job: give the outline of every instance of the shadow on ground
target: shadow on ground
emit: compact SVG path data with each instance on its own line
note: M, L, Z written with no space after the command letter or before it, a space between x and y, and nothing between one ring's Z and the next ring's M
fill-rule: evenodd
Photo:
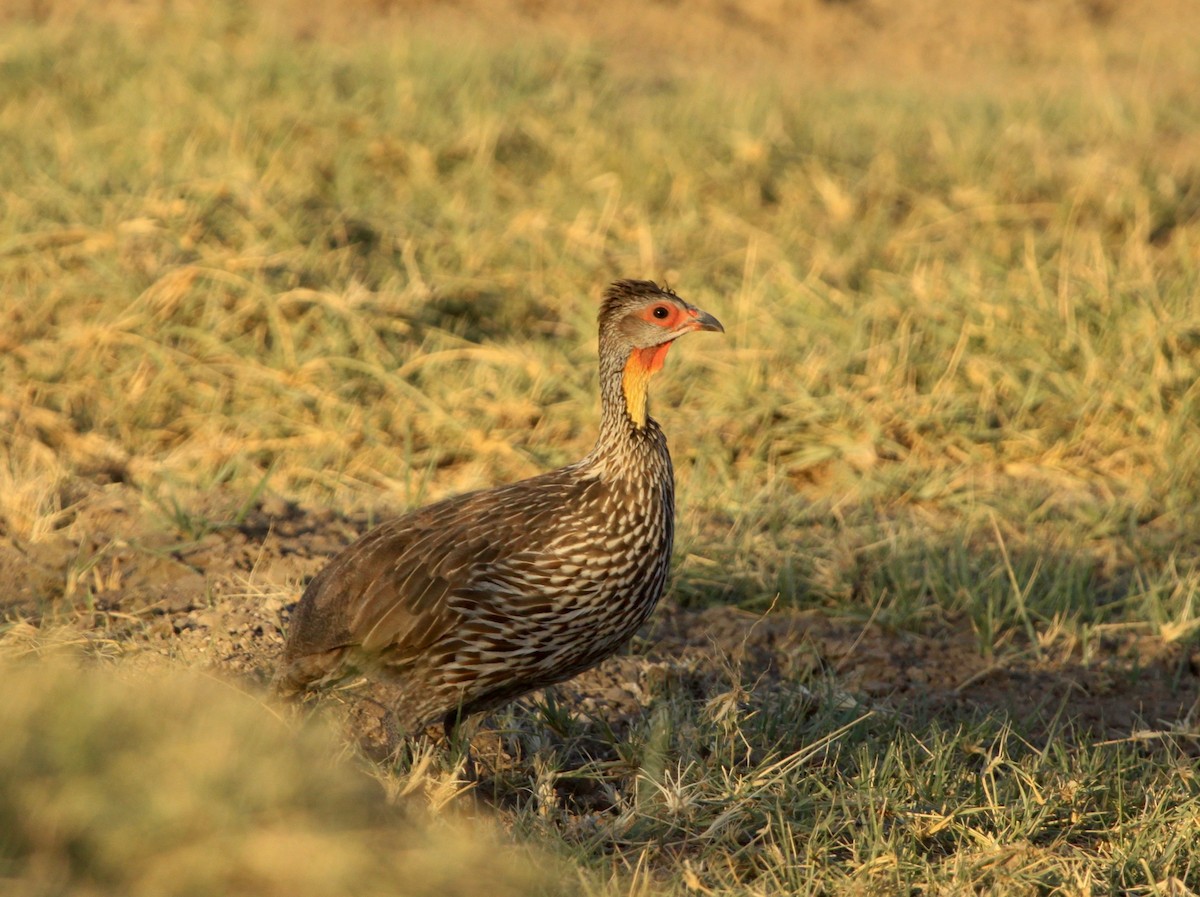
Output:
M917 629L892 626L866 608L854 618L819 609L748 612L734 607L682 608L668 600L626 652L561 686L536 705L544 719L558 712L604 723L616 732L645 716L663 694L706 702L736 686L751 700L778 691L833 694L850 706L897 715L918 725L933 719L950 725L994 717L1034 744L1048 735L1097 739L1137 739L1192 726L1200 692L1200 652L1186 640L1171 643L1129 627L1112 629L1087 646L1062 638L1044 648L1014 630L1000 655L982 651L978 622L959 612L925 617ZM187 667L202 666L261 685L268 681L282 645L287 618L306 580L369 523L269 498L242 516L214 506L197 518L210 522L181 531L124 484L111 484L80 503L67 527L34 544L23 543L6 534L0 544L0 577L6 584L0 614L24 627L61 623L119 653L164 655ZM353 712L370 739L383 739L383 713L368 699Z

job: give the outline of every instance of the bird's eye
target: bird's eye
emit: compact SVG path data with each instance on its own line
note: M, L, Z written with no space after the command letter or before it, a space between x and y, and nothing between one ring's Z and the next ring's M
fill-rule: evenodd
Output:
M669 315L669 310L664 306L655 306L652 313L655 318L660 319L666 319Z

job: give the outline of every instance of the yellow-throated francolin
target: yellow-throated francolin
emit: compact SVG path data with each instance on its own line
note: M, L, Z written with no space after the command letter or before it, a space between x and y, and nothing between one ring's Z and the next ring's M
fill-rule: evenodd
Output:
M599 360L602 415L599 436L593 450L579 462L514 484L448 498L381 525L342 551L310 582L294 612L276 684L281 693L294 693L360 674L376 676L397 686L396 723L409 734L440 721L449 735L460 718L497 707L525 693L570 678L615 653L648 618L664 590L672 552L674 499L673 471L664 432L647 413L647 386L676 338L697 330L724 331L718 320L649 281L622 280L607 289L599 315Z

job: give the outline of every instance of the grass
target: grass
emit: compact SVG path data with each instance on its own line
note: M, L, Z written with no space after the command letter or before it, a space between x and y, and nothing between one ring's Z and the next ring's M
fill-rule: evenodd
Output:
M251 15L233 4L79 7L64 2L8 14L0 41L0 347L0 533L28 559L43 545L71 544L71 567L38 593L39 623L85 630L95 611L70 600L115 573L122 532L80 533L76 513L108 488L130 491L157 517L166 554L239 524L264 494L374 516L460 490L511 480L582 456L595 436L594 308L602 284L621 275L661 278L726 323L727 336L681 345L654 393L679 469L679 535L673 599L681 605L798 608L917 636L961 623L979 653L1001 665L1018 656L1138 673L1114 655L1113 633L1135 635L1184 670L1197 645L1200 442L1200 51L1125 18L1031 31L1024 54L1009 47L941 78L893 69L886 36L921 30L920 18L864 29L853 78L831 78L816 60L741 72L727 59L688 69L544 29L513 43L478 35L464 43L371 11L364 27L298 3ZM700 704L667 690L645 718L581 767L593 733L546 704L537 722L551 731L493 796L504 837L556 858L537 886L600 893L1174 893L1200 890L1194 717L1150 721L1123 739L1098 739L1063 719L1034 736L1010 720L966 714L954 725L924 707L894 716L807 695L836 687L822 676L764 696L729 669L727 701ZM122 672L128 660L105 659L97 677L27 657L5 674L0 876L22 893L162 893L171 876L134 849L156 830L169 856L181 808L216 801L212 832L189 848L177 892L298 892L287 862L246 872L238 838L308 839L342 864L310 888L354 893L415 874L388 847L427 831L458 876L436 888L533 887L517 868L495 874L454 825L450 758L400 766L330 772L302 796L280 784L254 808L231 796L244 782L306 775L342 751L333 737L293 738L267 706L184 676L162 686ZM107 728L86 708L128 706L139 753L166 767L220 755L220 777L137 791L124 820L100 811L128 786L128 744L86 750ZM379 794L421 791L441 808L413 822ZM611 813L570 808L579 779L607 794ZM811 27L842 27L862 4L821 4ZM679 51L703 44L713 11L700 4ZM5 653L25 653L27 624L8 624ZM143 729L178 703L177 733ZM58 744L64 752L41 766L29 744ZM200 734L250 748L193 748ZM780 41L817 40L780 20ZM266 772L260 754L289 765ZM212 725L189 736L196 713Z
M392 894L399 880L408 894L465 894L465 882L485 876L501 894L554 893L552 877L510 849L505 860L490 833L444 813L431 823L424 802L398 792L390 798L344 756L333 732L318 725L292 726L257 699L204 676L176 669L119 673L111 669L81 670L69 651L42 646L37 663L6 661L0 744L0 879L13 895L90 894ZM453 788L453 781L424 778L434 798Z

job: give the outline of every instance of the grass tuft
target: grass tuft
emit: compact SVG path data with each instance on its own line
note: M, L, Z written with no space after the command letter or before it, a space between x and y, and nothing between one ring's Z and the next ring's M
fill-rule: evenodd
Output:
M498 894L551 893L549 866L500 848L488 825L455 820L445 812L435 821L411 794L437 790L436 780L417 769L392 800L360 765L345 759L333 732L313 719L301 724L226 682L183 670L133 673L61 656L37 662L4 660L5 699L0 714L0 872L8 893L181 894L204 892L263 894L394 893L399 881L407 894L472 893L483 875Z

